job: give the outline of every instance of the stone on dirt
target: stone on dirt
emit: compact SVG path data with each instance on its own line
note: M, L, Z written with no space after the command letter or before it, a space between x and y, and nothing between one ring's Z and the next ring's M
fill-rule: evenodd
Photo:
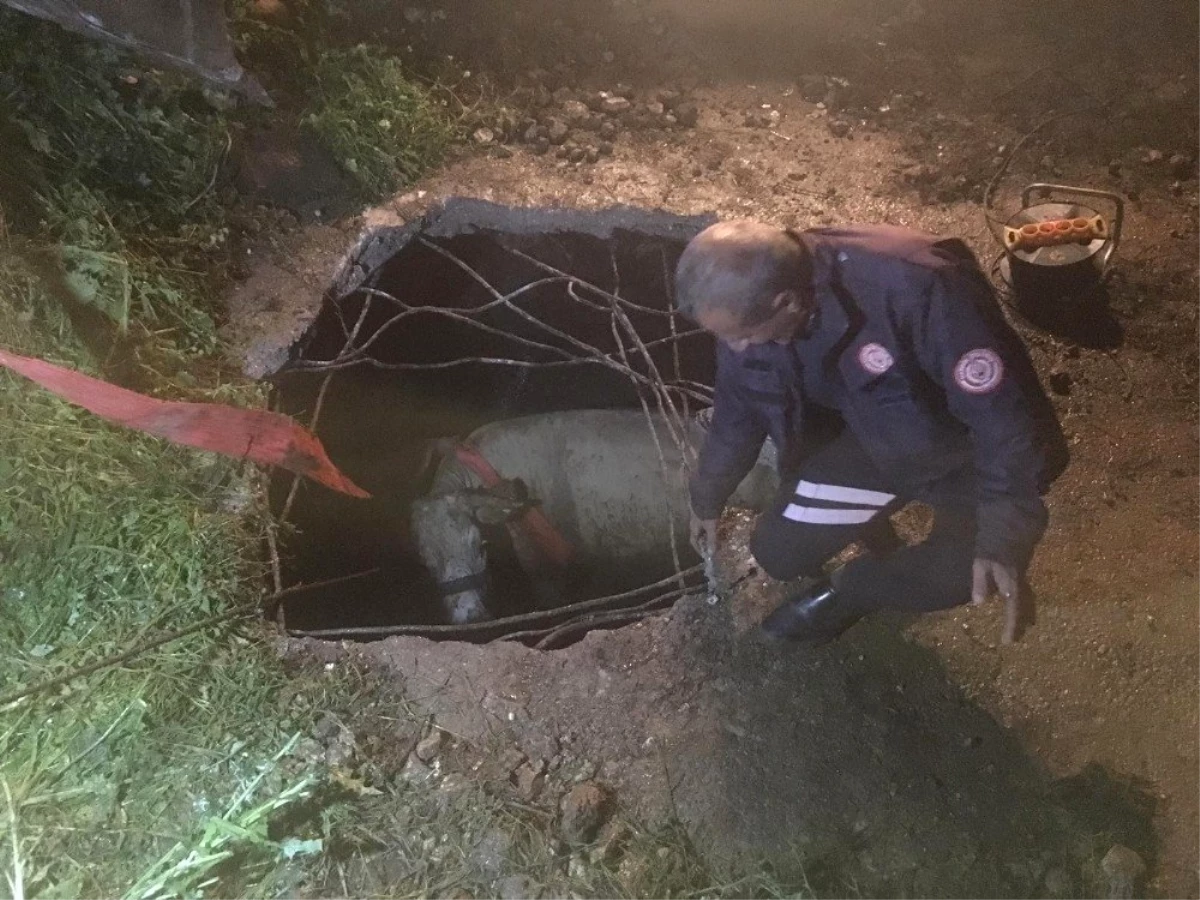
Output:
M512 777L519 797L523 800L530 802L537 800L541 794L545 784L545 763L540 760L535 760L523 764L515 770Z
M601 106L602 111L609 114L617 114L625 112L631 109L632 104L628 99L618 96L610 96L603 99Z
M798 86L801 97L807 102L816 103L824 100L829 88L826 78L822 75L804 75L799 80Z
M1137 895L1139 884L1146 871L1146 864L1138 853L1125 845L1114 844L1101 860L1101 869L1109 880L1109 900L1129 900Z
M570 130L566 123L558 119L552 118L546 121L546 134L548 139L551 144L560 145L565 142L570 132Z
M1168 162L1170 173L1177 179L1187 179L1192 177L1195 172L1195 160L1191 156L1181 153L1176 153L1171 156Z
M496 896L501 900L534 900L542 895L532 879L522 875L514 875L503 878L496 882Z
M578 100L568 100L562 104L561 111L571 125L580 125L590 118L592 112L586 104Z
M1075 880L1064 867L1051 867L1045 875L1043 882L1045 895L1049 897L1067 897L1074 896L1076 891Z
M594 839L611 812L613 797L608 788L594 781L576 784L564 797L561 804L560 836L569 843L587 843Z
M1051 390L1056 394L1065 396L1070 394L1072 381L1070 374L1062 370L1055 370L1050 373L1048 380Z
M674 108L673 113L677 119L680 125L689 128L697 126L699 116L698 107L693 103L682 103Z
M486 832L469 852L467 860L471 867L486 877L495 878L507 867L513 846L513 838L506 832L498 828L492 828Z
M418 759L425 763L431 762L439 753L443 746L445 739L445 734L440 730L436 729L418 743L415 752Z
M831 119L828 123L828 129L833 136L839 138L845 137L851 133L851 125L846 121L842 119Z
M610 864L614 862L622 855L627 844L632 835L632 830L626 825L613 819L602 826L596 837L596 846L589 852L589 861L593 864Z

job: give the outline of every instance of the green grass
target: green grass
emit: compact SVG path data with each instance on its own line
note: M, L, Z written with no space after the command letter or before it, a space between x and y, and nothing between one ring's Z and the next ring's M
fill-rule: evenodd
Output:
M361 687L350 677L309 677L299 692L263 642L261 626L243 619L197 631L126 660L12 702L0 711L0 865L11 895L34 897L107 896L190 896L267 891L274 870L300 867L325 846L321 820L347 803L322 760L296 750L323 708L343 708ZM139 386L158 395L262 406L262 388L216 380L218 296L229 254L231 199L218 186L237 120L184 78L5 9L0 12L0 133L7 150L0 162L0 347L106 376L111 351L128 352ZM261 540L267 524L261 475L248 467L108 425L10 373L0 371L0 695L8 695L81 669L262 594ZM357 53L361 63L353 90L369 94L371 73L387 77L386 90L403 87L398 70ZM78 307L99 316L96 334L79 332ZM439 123L432 143L420 145L425 164L446 133ZM424 114L418 93L399 99ZM336 141L339 125L327 122L323 132ZM261 111L249 110L239 124L252 124Z
M237 465L106 425L15 375L0 373L0 476L6 485L0 508L0 693L6 694L69 672L257 595L260 571L257 549L263 511L236 507L235 499L256 495L257 475ZM0 818L9 824L0 851L4 870L26 896L120 896L143 871L154 885L154 863L175 846L201 847L218 814L237 822L263 803L296 802L276 776L255 783L289 741L297 721L275 713L275 698L287 680L248 626L226 626L193 634L123 663L12 703L0 718L0 778L5 788ZM54 306L10 258L0 284L0 346L87 368L87 359ZM304 792L321 779L316 769L296 776ZM246 404L262 401L257 388L246 387L237 399Z
M439 159L451 139L452 130L445 113L425 90L408 78L399 61L362 46L325 52L320 56L314 69L314 108L303 120L358 182L367 197L382 196L415 179Z

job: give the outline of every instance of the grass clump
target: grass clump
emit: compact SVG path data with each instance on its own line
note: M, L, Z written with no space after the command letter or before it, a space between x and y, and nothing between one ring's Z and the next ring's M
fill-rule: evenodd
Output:
M235 857L242 868L279 854L286 835L267 841L267 827L281 812L311 798L323 782L323 768L312 764L288 773L281 764L307 720L279 712L276 702L288 679L247 626L234 623L197 632L112 666L7 704L0 713L0 832L0 863L14 895L33 897L194 895ZM256 550L264 519L252 500L258 493L255 474L238 465L111 427L8 372L0 372L0 475L6 486L0 510L0 696L67 674L168 631L192 624L257 595L261 565ZM0 254L0 347L86 369L92 366L64 316L11 254ZM223 397L249 406L261 401L256 386Z
M431 99L429 92L408 78L399 60L364 45L349 48L328 50L319 55L313 71L313 109L302 119L342 164L369 197L380 197L414 180L439 159L454 134L444 110Z

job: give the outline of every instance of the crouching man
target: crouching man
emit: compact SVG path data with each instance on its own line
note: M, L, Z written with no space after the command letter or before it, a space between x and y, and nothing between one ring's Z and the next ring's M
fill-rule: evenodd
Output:
M717 521L729 495L753 464L768 434L780 449L781 494L758 522L750 547L761 568L776 580L807 578L806 586L766 618L761 629L772 638L818 642L833 639L864 615L884 607L926 612L984 600L996 591L1008 605L1003 639L1010 643L1032 621L1033 603L1024 574L1048 521L1042 495L1067 464L1067 450L1058 422L1021 341L1004 319L986 278L964 243L888 226L828 228L796 232L742 219L713 225L690 242L677 266L675 292L679 310L717 338L717 373L712 425L691 483L692 541L701 553L716 547ZM893 533L887 516L912 499L933 507L935 522L926 541L905 547ZM869 550L824 579L824 564L856 539Z

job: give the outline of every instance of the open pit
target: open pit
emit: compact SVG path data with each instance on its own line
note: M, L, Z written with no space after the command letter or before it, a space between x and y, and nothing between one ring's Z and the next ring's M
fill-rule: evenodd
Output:
M280 410L308 422L318 408L316 430L336 463L374 496L367 502L304 486L293 492L291 475L278 475L271 488L272 505L294 528L280 547L283 585L331 583L290 597L283 608L288 631L367 639L401 633L479 641L514 636L535 646L557 629L553 647L594 627L610 627L639 618L621 611L632 605L644 613L667 606L680 592L653 587L682 567L693 570L687 585L696 586L696 558L678 535L647 536L649 545L638 566L615 567L586 594L566 597L570 602L627 594L563 633L576 616L570 611L528 620L528 579L517 564L504 525L488 529L489 567L500 603L496 622L461 630L444 624L433 578L417 557L408 519L412 501L429 490L437 458L431 460L430 440L464 437L487 422L572 409L626 409L688 416L708 404L713 373L711 341L670 309L671 277L681 248L710 220L622 208L598 212L512 209L479 201L453 200L407 226L375 231L357 246L318 315L274 377Z

